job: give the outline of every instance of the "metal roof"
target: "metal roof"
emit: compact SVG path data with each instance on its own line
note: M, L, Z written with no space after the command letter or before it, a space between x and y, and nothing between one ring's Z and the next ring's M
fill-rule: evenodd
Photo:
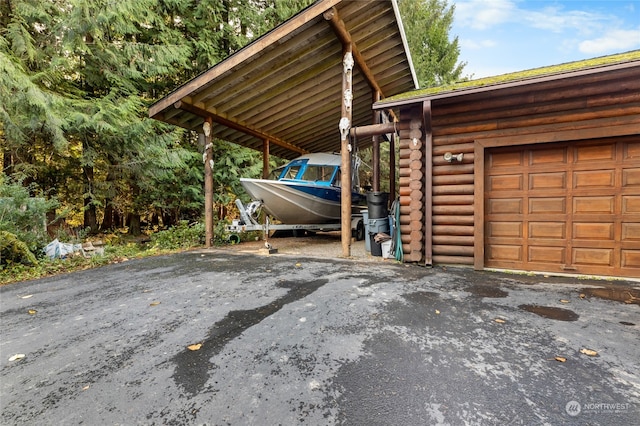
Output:
M342 42L338 35L352 38L356 60L353 76L353 127L372 124L374 95L372 86L379 89L383 98L416 89L417 82L395 0L319 0L284 23L177 89L150 107L149 117L201 132L205 116L212 116L214 123L213 136L261 151L264 139L270 139L270 154L285 158L292 158L307 152L336 151L340 149L339 121L341 117L342 71ZM369 139L359 142L360 147L372 143ZM334 18L330 19L328 12L333 11Z

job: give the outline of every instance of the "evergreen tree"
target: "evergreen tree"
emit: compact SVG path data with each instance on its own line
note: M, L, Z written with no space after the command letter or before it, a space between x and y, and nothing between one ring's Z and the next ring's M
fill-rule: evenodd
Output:
M427 87L445 84L457 81L461 79L465 63L458 62L460 50L457 36L450 40L450 32L454 16L455 6L449 7L446 0L399 0L399 7L410 51L420 87Z

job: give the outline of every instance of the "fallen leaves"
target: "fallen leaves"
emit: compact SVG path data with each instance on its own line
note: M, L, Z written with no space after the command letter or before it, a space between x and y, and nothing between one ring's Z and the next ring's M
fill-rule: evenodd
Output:
M598 354L598 352L597 351L585 348L581 348L583 349L580 349L580 353L590 356L597 356Z
M21 299L27 299L33 297L33 295L32 294L28 294L30 295L21 296Z
M27 312L29 313L27 314L34 315L37 313L37 310L34 309L29 309Z
M497 318L493 320L497 323L503 324L507 322L505 320L500 318Z
M567 358L559 356L556 356L554 359L559 362L563 363L567 361Z
M436 309L435 312L435 314L439 315L440 313L440 311Z
M24 354L15 354L9 358L10 363L11 362L15 361L20 360L26 357L26 355Z
M150 303L150 306L157 306L161 304L161 302L159 301L154 301Z
M188 349L191 351L196 351L200 350L203 345L202 343L196 343L198 344L194 344L187 346L187 350Z
M564 303L565 304L570 303L570 301L565 299L560 299L560 303Z

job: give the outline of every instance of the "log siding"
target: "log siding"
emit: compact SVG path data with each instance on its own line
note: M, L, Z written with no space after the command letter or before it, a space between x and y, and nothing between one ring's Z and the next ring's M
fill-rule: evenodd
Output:
M518 85L505 88L448 97L413 100L399 106L401 123L405 126L409 123L410 130L400 132L400 178L401 230L405 261L444 264L474 265L478 270L484 266L484 166L485 150L503 146L587 140L598 138L640 135L640 64L636 66L567 78L560 77L531 85ZM463 154L463 161L447 161L444 157L446 153ZM430 236L421 231L430 227ZM419 144L415 144L416 136L420 138Z

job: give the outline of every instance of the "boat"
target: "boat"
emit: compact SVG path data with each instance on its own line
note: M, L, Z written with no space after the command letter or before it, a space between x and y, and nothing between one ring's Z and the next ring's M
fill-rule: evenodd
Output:
M254 201L260 201L266 212L284 224L318 224L339 223L341 219L341 155L332 153L314 153L298 157L287 164L273 171L269 179L260 179L240 178L241 184ZM359 213L366 203L366 197L359 189L358 172L359 160L356 156L352 169L352 205L353 213Z

